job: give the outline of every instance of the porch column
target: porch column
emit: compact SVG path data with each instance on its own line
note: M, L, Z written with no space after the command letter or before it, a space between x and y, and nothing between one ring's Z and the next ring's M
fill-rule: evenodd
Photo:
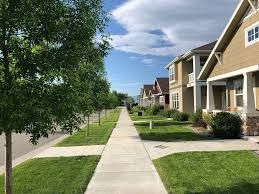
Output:
M244 110L243 108L244 113L254 113L255 111L255 102L253 88L253 81L252 72L248 72L250 73L244 73L243 90L243 102Z
M195 82L193 89L194 91L194 112L195 112L199 109L201 108L201 86L199 82Z
M199 80L197 79L201 69L200 62L201 64L200 60L200 56L198 55L194 55L193 58L193 66L194 82L193 92L194 96L194 112L195 112L199 109L201 108L201 86Z
M194 77L195 81L194 79L195 82L200 80L197 79L200 72L201 68L200 56L198 55L194 55L193 58L193 69Z
M208 112L211 112L215 109L214 102L213 89L212 82L209 82L208 80L207 85L207 101L206 108Z

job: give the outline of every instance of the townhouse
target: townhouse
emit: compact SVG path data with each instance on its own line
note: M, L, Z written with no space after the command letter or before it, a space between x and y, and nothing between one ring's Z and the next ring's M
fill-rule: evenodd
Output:
M239 4L212 51L206 63L202 69L198 77L199 80L207 80L207 96L206 113L212 113L226 111L238 114L244 119L244 127L246 135L258 135L259 129L259 5L258 0L241 0ZM224 85L218 86L214 84L217 82L224 82Z
M175 109L181 112L193 113L199 109L206 107L206 80L198 80L198 76L202 68L216 43L215 41L197 48L195 48L188 52L183 55L177 57L165 67L168 69L169 75L169 83L170 109Z
M141 88L140 101L140 106L146 107L149 106L160 106L165 108L166 110L169 106L169 78L159 77L157 79L156 77L154 84L150 85L144 85L142 89Z
M139 102L139 106L144 107L146 107L151 106L150 91L151 90L153 89L153 85L143 85L143 89L142 87L141 90Z

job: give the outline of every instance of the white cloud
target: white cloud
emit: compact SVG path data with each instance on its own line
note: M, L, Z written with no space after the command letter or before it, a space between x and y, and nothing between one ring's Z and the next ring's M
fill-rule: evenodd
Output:
M112 35L112 44L114 48L121 51L146 55L169 56L182 54L184 52L193 48L214 40L218 38L220 34L230 17L239 0L213 0L215 1L207 0L152 0L152 4L149 0L129 0L111 12L115 20L125 28L128 33L121 35Z
M149 65L151 65L153 63L153 59L149 58L144 58L143 60L142 58L142 63Z

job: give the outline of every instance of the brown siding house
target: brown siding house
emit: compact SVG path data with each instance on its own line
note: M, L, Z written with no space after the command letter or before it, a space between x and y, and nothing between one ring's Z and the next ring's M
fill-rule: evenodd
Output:
M241 0L238 6L214 48L200 74L198 78L202 80L207 79L207 100L206 111L210 113L212 112L227 111L240 115L244 120L244 127L246 135L257 135L259 131L259 51L259 5L258 0L256 1ZM215 86L216 82L225 82L226 86Z

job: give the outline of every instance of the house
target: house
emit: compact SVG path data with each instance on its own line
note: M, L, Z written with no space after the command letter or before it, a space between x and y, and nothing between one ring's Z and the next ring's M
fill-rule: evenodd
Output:
M143 107L147 107L151 105L151 100L149 94L150 96L150 90L154 89L153 88L153 85L143 85L143 89L142 87L139 101L139 106Z
M150 94L152 101L152 105L155 106L161 106L165 108L163 109L168 109L169 107L169 78L167 77L160 77L156 78L154 83L153 88L150 92Z
M210 113L222 111L226 111L233 112L243 117L245 134L250 135L257 135L259 131L259 51L259 5L258 0L241 0L239 4L212 51L206 63L199 74L198 79L203 80L207 80L207 99L206 112ZM214 85L217 82L225 82L225 85L219 86Z
M178 110L182 112L192 113L199 109L206 107L206 80L198 80L198 76L202 68L216 43L215 41L210 43L202 46L191 50L183 55L177 57L165 67L168 69L169 75L169 83L170 105L170 109L174 109Z

